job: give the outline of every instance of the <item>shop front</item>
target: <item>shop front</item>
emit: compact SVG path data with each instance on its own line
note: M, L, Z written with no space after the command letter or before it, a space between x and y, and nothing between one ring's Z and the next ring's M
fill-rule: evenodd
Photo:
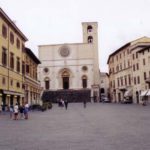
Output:
M0 93L0 104L2 107L3 111L7 111L9 107L16 104L16 103L20 105L21 104L23 103L24 95L23 93L19 93L11 91L5 90L1 90Z

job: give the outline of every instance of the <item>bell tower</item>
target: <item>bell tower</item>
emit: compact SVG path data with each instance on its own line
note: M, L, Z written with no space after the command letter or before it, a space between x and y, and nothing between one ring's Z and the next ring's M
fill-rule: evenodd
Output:
M96 45L94 46L98 46L98 31L97 33L98 27L98 23L96 22L84 22L82 23L83 31L83 43L88 43L91 44L89 43Z
M99 101L99 91L100 75L99 65L98 50L98 23L96 22L84 22L82 23L83 33L83 43L91 44L91 50L93 50L93 84L91 88L92 89L91 92L91 97L95 97L97 99L93 101Z

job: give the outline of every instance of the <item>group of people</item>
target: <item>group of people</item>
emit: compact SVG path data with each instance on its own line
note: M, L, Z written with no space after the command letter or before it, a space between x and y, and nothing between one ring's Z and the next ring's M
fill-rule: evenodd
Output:
M67 100L63 100L62 97L59 101L58 99L58 106L60 107L64 107L65 106L66 111L68 107L68 100L66 99Z
M28 103L26 103L23 105L18 105L16 102L15 106L10 106L9 110L10 114L10 118L16 120L20 119L18 118L23 119L28 119L28 115L29 107Z
M58 100L58 106L60 107L64 107L65 106L66 111L68 107L68 100L67 99L63 100L61 97L60 101L58 98L57 102ZM83 101L83 107L86 108L86 104L87 102L85 98Z

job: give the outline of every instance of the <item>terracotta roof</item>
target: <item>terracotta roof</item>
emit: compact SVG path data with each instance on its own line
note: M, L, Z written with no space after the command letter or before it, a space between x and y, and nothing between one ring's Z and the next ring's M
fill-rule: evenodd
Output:
M150 45L149 45L145 47L140 49L138 52L140 53L148 49L150 49Z
M150 42L150 38L145 36L144 36L140 38L139 38L124 45L117 50L111 54L109 56L107 63L108 65L111 56L113 56L125 48L129 46L134 46L135 45L135 47L133 49L137 47L145 47L147 43L148 45ZM141 43L138 45L136 45L137 43Z
M108 65L110 58L111 57L113 56L125 48L131 45L130 41L129 43L126 44L121 47L111 54L110 53L107 63Z
M40 60L37 58L31 50L32 49L30 49L26 47L25 50L25 51L37 64L41 64Z

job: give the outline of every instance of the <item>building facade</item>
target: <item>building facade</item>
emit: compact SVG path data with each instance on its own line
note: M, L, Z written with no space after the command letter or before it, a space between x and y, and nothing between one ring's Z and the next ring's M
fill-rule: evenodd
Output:
M107 98L111 97L108 95L110 95L109 90L109 77L108 73L104 72L101 72L100 75L100 99L103 97L109 97Z
M39 62L39 61L30 50L25 50L25 43L27 40L26 36L25 36L13 22L0 7L0 103L3 107L3 109L8 108L5 106L15 105L15 103L21 104L25 102L25 101L29 101L30 102L32 100L39 99L39 82L37 82L37 66ZM27 96L28 90L32 92L29 92L31 97L25 97L25 91ZM31 68L31 72L27 73L28 68ZM29 66L28 67L28 62L30 62Z
M0 104L5 106L6 105L12 105L17 102L20 103L24 100L24 90L22 87L24 83L24 79L22 75L22 64L21 66L22 60L22 51L24 48L25 43L27 40L27 38L25 36L18 28L13 22L5 13L1 8L0 10Z
M91 91L91 97L95 97L97 102L98 100L99 102L99 85L100 75L99 71L98 54L98 24L95 22L84 22L83 24L82 22L83 34L83 43L62 44L52 45L40 45L39 48L39 58L41 62L38 69L39 73L39 79L44 90L50 90L48 91L59 90L67 90L72 89L70 90L90 89Z
M37 76L37 67L39 63L40 65L40 61L39 60L29 48L25 48L24 52L24 56L23 56L25 61L23 63L23 73L25 81L24 85L25 91L25 99L28 103L30 105L36 104L40 104L41 90L40 82L38 81Z
M136 59L137 57L137 61L135 59L134 63L136 61L137 67L132 71L134 72L133 75L134 85L135 87L133 91L133 98L134 96L136 100L134 100L138 103L141 102L142 99L144 99L148 101L149 103L150 101L150 65L149 67L150 63L150 45L148 46L147 46L143 48L139 48L136 55L135 54L136 53L132 53L136 56L137 55L138 56L134 58ZM135 64L136 63L132 64L135 65ZM139 64L139 68L138 66Z
M141 53L139 53L140 50L147 47L150 43L150 38L146 37L144 37L128 43L123 46L110 55L108 59L109 73L110 93L111 100L114 102L119 102L123 101L123 99L127 98L132 100L135 103L139 103L141 99L141 92L145 89L145 85L146 83L144 77L144 70L146 69L150 70L148 68L148 63L144 67L142 64L143 59ZM149 57L145 55L144 55L144 57Z

